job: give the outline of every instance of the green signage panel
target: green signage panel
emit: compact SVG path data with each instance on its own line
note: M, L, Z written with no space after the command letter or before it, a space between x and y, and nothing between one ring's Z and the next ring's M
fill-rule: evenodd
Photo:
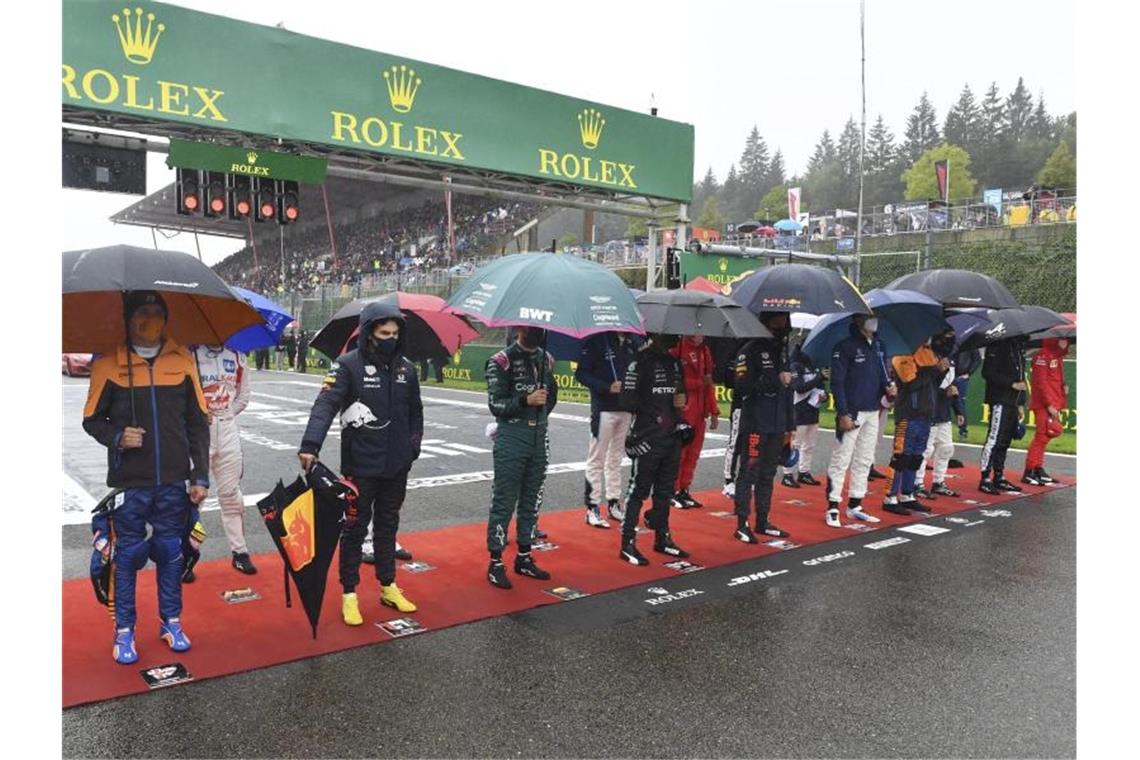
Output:
M434 65L160 3L127 4L105 0L63 0L62 103L69 106L332 146L684 202L691 197L694 135L692 126Z
M685 252L680 255L681 280L686 283L698 277L703 277L719 285L723 288L742 275L749 273L767 265L767 260L762 258L744 258L737 256L720 256L709 254L701 254Z
M327 159L278 153L257 149L225 146L171 139L168 164L172 167L190 168L273 179L293 180L310 184L320 184L324 182L327 166Z

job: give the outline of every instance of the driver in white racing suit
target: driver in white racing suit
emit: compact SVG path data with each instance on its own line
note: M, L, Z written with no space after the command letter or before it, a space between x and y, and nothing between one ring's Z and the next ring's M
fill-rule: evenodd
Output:
M248 370L244 357L239 353L221 346L198 345L192 350L197 364L200 382L207 405L210 431L210 468L212 482L216 484L223 526L232 554L233 567L243 573L252 575L258 572L250 558L243 527L244 503L239 484L243 470L243 462L240 435L236 417L246 408L250 396Z

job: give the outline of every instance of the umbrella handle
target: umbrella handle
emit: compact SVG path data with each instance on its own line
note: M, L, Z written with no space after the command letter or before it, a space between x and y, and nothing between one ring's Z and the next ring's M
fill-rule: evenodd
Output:
M291 594L289 580L288 564L287 561L283 563L283 573L286 607L291 609Z

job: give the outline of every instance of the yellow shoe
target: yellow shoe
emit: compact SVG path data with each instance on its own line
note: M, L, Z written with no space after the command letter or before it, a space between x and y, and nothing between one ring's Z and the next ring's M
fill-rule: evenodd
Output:
M345 624L352 626L362 625L364 621L360 612L356 593L347 593L342 595L342 616Z
M400 588L394 583L387 586L382 586L381 604L397 609L400 612L415 612L417 609L416 605L406 598Z

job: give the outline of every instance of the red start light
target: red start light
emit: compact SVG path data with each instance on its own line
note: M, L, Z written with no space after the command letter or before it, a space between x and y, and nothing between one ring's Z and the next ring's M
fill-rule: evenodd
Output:
M248 200L239 200L236 205L237 210L240 214L244 215L248 215L251 210L251 206Z
M220 212L224 210L225 205L224 201L220 198L214 198L211 202L211 209L216 212Z
M199 204L197 196L192 194L190 195L186 195L183 202L185 207L188 209L193 210L197 208Z
M290 221L298 219L299 212L297 208L290 206L285 209L285 215Z
M271 203L263 203L261 206L261 215L266 218L274 216L274 205Z

